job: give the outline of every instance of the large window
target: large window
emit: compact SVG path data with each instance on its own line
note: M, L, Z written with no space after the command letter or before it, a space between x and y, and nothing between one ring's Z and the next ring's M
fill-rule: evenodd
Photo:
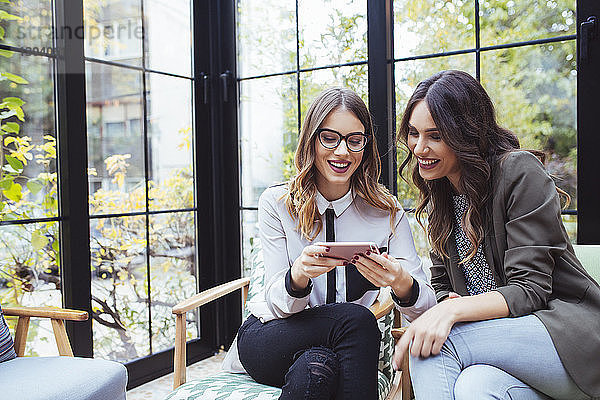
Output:
M310 103L325 88L333 86L344 86L352 88L367 102L368 98L367 71L367 1L338 0L325 2L312 0L260 2L237 0L237 27L238 73L241 156L241 212L243 228L243 249L247 259L253 238L257 236L257 201L262 191L272 184L285 181L294 173L293 157L302 120ZM273 24L265 24L264 20L279 21Z
M468 72L480 80L495 102L500 123L517 134L523 148L544 150L548 154L547 167L556 178L557 184L571 195L571 204L562 217L573 240L576 234L577 185L576 178L576 39L575 0L550 1L542 0L516 1L438 0L416 1L395 0L388 2L387 14L370 20L383 24L390 18L388 37L391 43L387 63L393 68L395 103L383 105L397 112L387 117L399 120L408 99L418 82L443 69L460 69ZM238 0L237 29L241 156L241 212L243 224L243 249L246 259L251 246L251 239L257 235L256 218L256 202L263 190L271 184L286 180L294 173L293 154L305 106L324 88L340 84L356 89L364 99L385 94L368 92L367 68L371 63L366 49L376 46L367 42L367 8L373 13L380 9L366 2L315 0L256 3ZM387 171L388 176L397 176L398 198L406 209L415 209L418 199L414 186L405 182L395 171ZM419 254L426 257L428 248L425 233L410 213L409 217ZM379 150L384 158L396 154L398 166L406 155L404 147ZM379 126L378 135L387 135L385 127ZM370 79L385 80L384 76L370 75ZM265 18L279 23L264 25Z
M168 2L145 0L115 0L104 2L85 0L86 46L86 78L90 233L94 351L96 356L123 361L129 361L161 351L172 346L175 331L170 308L196 292L196 243L193 156L191 50L191 2L187 0ZM188 339L198 337L198 317L192 313L188 325ZM166 49L175 43L176 48Z
M479 79L494 101L500 124L516 133L523 148L542 150L547 153L547 168L554 176L558 185L570 194L572 201L562 217L573 241L576 236L577 181L576 166L577 159L576 98L577 73L576 64L576 37L575 0L548 1L544 0L515 1L509 0L484 1L460 0L447 1L431 0L417 2L394 0L394 58L397 120L401 118L404 106L417 83L438 71L446 69L459 69L468 72ZM417 194L412 184L407 184L398 176L399 197L407 209L417 205ZM405 148L400 148L398 152L399 163L405 156Z
M196 104L194 63L204 59L193 50L194 21L192 9L198 5L191 0L162 1L154 0L93 0L65 1L13 0L0 2L0 124L2 144L0 160L0 304L7 305L80 307L90 312L91 322L68 325L75 354L122 361L129 366L130 385L139 384L159 371L168 372L176 326L170 308L199 290L198 220L209 220L211 211L198 213L197 148L213 134L204 126ZM50 324L32 320L27 354L57 355ZM215 324L201 331L200 313L188 313L188 338L198 345L207 332L214 336ZM209 270L216 267L207 263L204 286L214 284ZM198 359L200 344L189 354ZM160 356L162 361L153 365L152 354Z

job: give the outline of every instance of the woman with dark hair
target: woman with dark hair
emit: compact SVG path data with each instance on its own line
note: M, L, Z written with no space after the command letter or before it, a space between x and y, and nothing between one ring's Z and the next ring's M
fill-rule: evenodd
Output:
M435 297L415 250L408 222L397 200L379 183L380 163L369 112L361 98L349 89L333 88L325 91L316 98L306 114L295 156L296 176L287 183L268 188L259 199L259 231L265 266L265 294L249 304L251 314L241 327L224 364L225 370L249 373L257 382L282 388L281 399L377 399L377 374L380 334L375 318L368 308L374 303L381 287L391 287L397 307L410 318L414 318L435 303ZM367 241L376 243L383 253L357 254L350 264L327 256L329 249L315 242L352 242Z
M395 348L394 365L400 365L403 352L410 347L411 376L417 399L586 399L600 395L600 287L586 272L575 256L562 222L557 188L539 160L532 153L520 150L516 135L497 125L493 104L482 86L469 74L459 71L442 71L420 83L408 103L399 128L400 138L410 151L400 168L401 172L413 162L412 179L420 191L420 202L416 212L420 222L426 212L428 217L428 236L432 246L432 281L438 303L413 322Z

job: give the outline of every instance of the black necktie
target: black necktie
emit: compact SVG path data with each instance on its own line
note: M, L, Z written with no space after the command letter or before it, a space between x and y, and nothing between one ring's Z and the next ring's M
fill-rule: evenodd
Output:
M326 302L327 304L336 302L336 270L335 268L327 273L327 287ZM334 220L335 214L333 208L328 208L325 213L326 225L326 242L334 242L335 240Z

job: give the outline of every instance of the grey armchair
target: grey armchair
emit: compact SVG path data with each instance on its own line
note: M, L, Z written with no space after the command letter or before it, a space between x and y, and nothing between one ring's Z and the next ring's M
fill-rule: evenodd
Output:
M0 309L0 330L6 324L2 315L18 317L15 333L14 348L17 357L0 363L0 397L14 400L126 400L127 371L123 365L116 362L98 359L74 357L64 325L64 320L85 321L88 317L88 312L48 307L37 308L17 307ZM56 357L23 357L24 353L30 317L50 318L60 356ZM4 349L11 344L9 338Z

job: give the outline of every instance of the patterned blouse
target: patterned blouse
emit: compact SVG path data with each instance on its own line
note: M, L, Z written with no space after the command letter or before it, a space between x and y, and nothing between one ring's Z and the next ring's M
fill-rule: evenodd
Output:
M470 295L474 295L484 293L496 289L496 284L491 270L485 258L483 241L478 247L475 256L469 261L465 263L459 264L465 276L466 284L467 289ZM462 219L468 208L468 201L466 195L462 194L453 196L454 208L454 225L455 237L459 258L462 260L466 258L471 248L471 244L462 226Z

